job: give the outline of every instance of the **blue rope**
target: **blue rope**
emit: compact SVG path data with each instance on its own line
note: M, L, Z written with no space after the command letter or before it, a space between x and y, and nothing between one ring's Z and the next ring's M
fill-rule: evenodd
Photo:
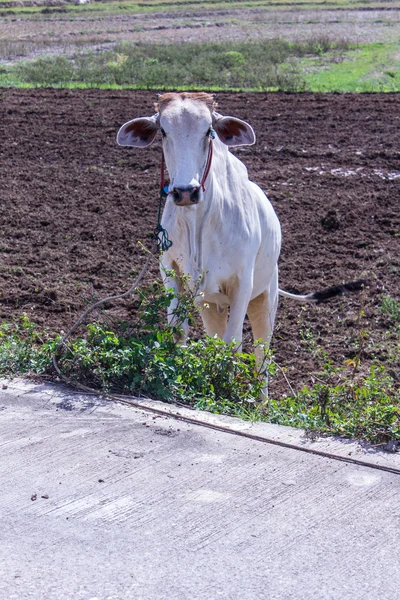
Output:
M157 225L154 231L154 240L156 241L158 249L161 251L167 251L174 243L169 239L167 231L162 227L161 222L161 217L162 207L163 201L167 198L168 194L168 186L160 189L160 194L158 210L158 220Z

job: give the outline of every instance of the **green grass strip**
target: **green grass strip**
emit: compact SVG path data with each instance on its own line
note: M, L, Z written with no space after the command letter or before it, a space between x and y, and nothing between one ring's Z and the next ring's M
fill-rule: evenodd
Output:
M323 59L307 58L302 61L303 73L306 89L313 92L400 92L400 44L389 44L375 43L362 45L360 48L347 52L341 56L333 51Z
M0 85L7 87L36 87L75 88L172 90L249 91L370 92L400 92L400 44L367 44L354 48L344 40L331 40L325 36L295 43L280 39L249 43L202 44L184 43L167 45L122 43L100 54L80 51L71 60L64 56L46 56L30 61L20 61L16 66L0 68Z
M0 73L0 85L17 87L38 86L75 88L183 90L203 89L211 91L277 91L397 91L399 87L399 71L395 56L398 49L398 44L371 44L357 49L346 41L322 36L299 42L290 42L280 38L249 43L199 44L194 43L162 44L146 44L120 43L101 53L82 51L75 53L73 60L63 56L45 56L29 61L20 61L15 67L5 67Z

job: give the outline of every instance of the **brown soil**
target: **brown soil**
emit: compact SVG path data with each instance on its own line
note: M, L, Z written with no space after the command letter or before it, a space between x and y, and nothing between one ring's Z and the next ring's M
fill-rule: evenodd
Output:
M292 301L281 302L274 341L277 362L287 368L287 375L296 388L305 383L318 366L300 339L301 328L310 328L338 365L355 354L360 329L372 330L372 337L364 346L366 360L376 357L386 362L385 346L381 344L386 326L378 307L381 293L399 297L399 258L400 119L397 95L227 94L218 94L220 112L235 115L252 123L258 136L256 146L235 150L248 167L250 176L266 191L282 223L283 246L280 264L280 286L289 291L307 292L338 283L368 277L375 283L369 292L304 309ZM33 321L57 331L70 326L94 295L101 296L126 290L144 259L137 245L138 239L147 244L156 223L160 158L160 141L145 151L117 147L115 137L120 124L135 116L153 114L154 93L117 91L2 90L0 102L0 233L0 319L9 321L26 312ZM274 383L273 394L287 391L283 379ZM147 281L158 278L158 268L155 262ZM133 303L117 307L129 315Z

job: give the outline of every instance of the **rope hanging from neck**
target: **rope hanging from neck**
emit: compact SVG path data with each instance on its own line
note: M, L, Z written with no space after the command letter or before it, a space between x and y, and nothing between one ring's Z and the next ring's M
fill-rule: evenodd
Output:
M160 190L158 210L157 225L154 231L154 239L157 244L159 250L164 252L168 250L174 243L169 239L167 231L162 227L161 222L161 218L163 201L167 198L168 194L168 187L165 182L164 175L165 160L163 150L162 153L161 165L160 186Z
M158 218L157 225L154 231L154 238L160 251L167 251L174 243L169 239L167 230L161 226L161 217L163 201L169 196L169 187L165 179L165 159L163 150L162 149L160 176L160 193L158 211ZM204 193L206 190L205 183L209 174L211 167L213 155L213 141L215 138L215 133L213 129L210 129L210 135L208 153L202 179L197 189L202 189Z

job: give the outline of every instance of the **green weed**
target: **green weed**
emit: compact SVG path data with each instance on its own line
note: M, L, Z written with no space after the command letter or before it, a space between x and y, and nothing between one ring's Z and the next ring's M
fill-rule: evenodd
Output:
M30 372L41 375L49 369L50 357L58 340L56 336L51 336L46 332L39 330L37 326L30 321L26 315L23 315L17 323L11 324L5 323L0 326L0 376L13 377L22 374Z
M175 342L182 334L179 324L185 319L191 320L195 310L192 293L181 296L175 312L174 324L168 325L165 318L166 310L174 296L174 291L165 291L161 284L156 283L138 293L137 319L133 322L97 322L88 325L86 335L69 340L59 358L59 364L64 374L71 378L96 388L121 393L142 394L168 401L177 401L230 414L237 414L243 404L249 410L261 395L264 384L264 373L267 368L267 359L262 367L257 366L254 354L239 352L236 343L227 344L216 338L208 338L198 341L189 340L185 347ZM52 374L51 356L60 344L61 336L50 336L40 331L24 316L16 325L3 325L0 329L0 375L10 376L29 372Z
M382 314L389 320L390 324L396 327L400 327L400 301L397 300L389 296L383 296L380 309Z
M279 89L289 91L300 91L305 89L305 80L300 68L300 59L311 54L319 56L333 49L348 50L349 44L344 40L337 40L321 37L299 42L290 43L282 39L276 39L250 43L199 44L193 43L165 44L145 44L119 43L111 50L100 53L77 53L72 61L64 56L46 57L20 63L10 71L10 75L21 82L36 85L56 86L84 85L89 87L110 86L125 86L146 89L184 89L196 88L219 89Z
M278 401L271 401L269 407L269 415L271 422L304 428L313 433L322 433L362 439L381 444L400 439L400 392L393 378L386 371L383 366L371 366L366 376L354 378L352 367L347 375L344 370L331 373L329 365L325 365L325 372L344 379L335 385L318 382L313 388L305 387L294 397L282 398Z
M265 371L273 379L276 369L270 354L266 353L263 367L258 367L253 353L239 351L235 343L227 344L216 338L189 340L185 347L175 342L182 335L178 324L184 319L193 319L196 310L193 303L193 293L180 296L173 325L166 324L165 313L175 293L171 290L165 292L161 284L156 283L138 293L136 317L132 322L113 321L106 312L102 320L88 325L85 334L68 341L58 359L62 372L70 378L100 390L136 395L144 395L170 402L178 402L217 413L234 415L245 419L260 420L303 428L310 432L358 438L379 444L400 440L400 393L395 363L389 359L387 369L376 360L368 365L363 364L364 351L372 336L361 328L357 339L354 343L355 354L341 366L333 363L327 350L321 347L311 330L303 327L301 331L301 343L319 365L313 373L314 384L296 392L290 389L287 396L269 399L267 412L258 408L257 401L263 389ZM60 347L61 336L41 331L24 317L15 325L5 324L0 327L0 375L9 377L28 372L54 375L50 356ZM399 323L399 303L386 296L381 305L381 313L393 323ZM386 345L396 344L396 335L392 334Z

